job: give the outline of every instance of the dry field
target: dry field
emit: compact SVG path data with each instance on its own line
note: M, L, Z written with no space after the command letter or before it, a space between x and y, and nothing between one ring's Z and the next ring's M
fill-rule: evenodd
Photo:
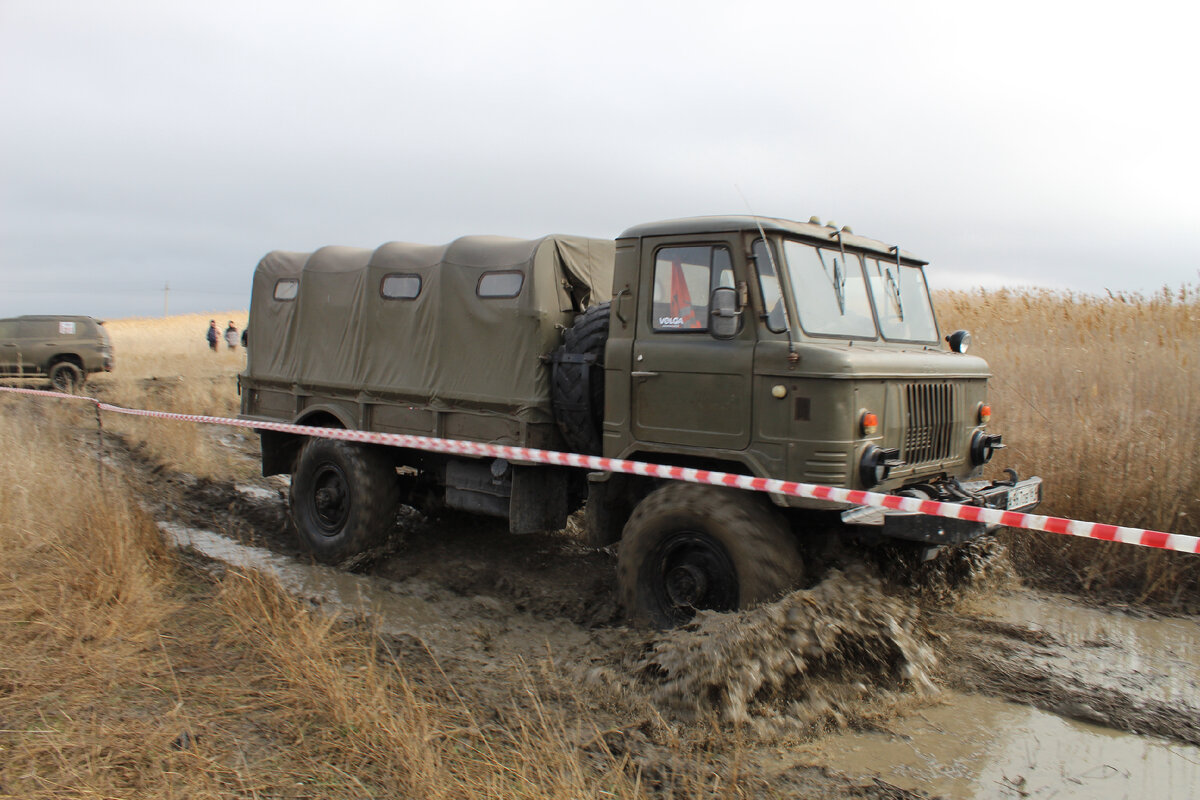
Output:
M216 353L209 350L204 337L210 319L215 319L221 331L230 320L242 331L246 322L246 311L213 314L194 314L158 319L117 320L106 323L117 355L114 373L95 376L85 386L85 392L100 391L107 402L129 407L214 416L235 417L239 406L235 377L245 366L244 349L228 349L222 339ZM109 414L103 424L141 443L166 466L202 475L226 475L232 464L213 446L210 431L190 423L146 419Z
M416 668L363 620L325 616L257 573L230 569L214 577L165 545L140 496L147 490L118 462L98 471L92 409L0 395L0 653L0 797L189 797L519 797L758 796L795 791L786 784L767 791L744 773L729 729L691 732L692 762L667 785L647 782L622 751L607 749L611 733L582 698L572 705L569 685L549 704L541 693L553 683L533 664L508 688L506 703L484 711L437 668ZM1192 290L1149 298L1085 298L1046 294L952 294L937 298L943 328L971 328L976 351L992 363L994 424L1011 446L998 463L1046 477L1048 513L1198 535L1200 513L1200 435L1190 423L1200 416L1200 296ZM119 372L95 378L87 388L118 405L233 416L242 350L211 353L202 339L210 314L173 319L110 321ZM1166 606L1197 603L1200 558L1015 531L1007 539L1018 567L1027 576L1080 590ZM104 427L124 439L130 452L173 472L235 480L253 471L208 429L105 414ZM807 796L910 797L887 786L828 783L818 775L805 789ZM721 742L723 755L706 760L704 741ZM243 325L245 314L216 316Z
M638 797L643 792L618 759L583 752L575 732L586 714L568 719L539 705L536 691L524 692L524 708L497 708L482 720L436 672L410 673L367 626L317 613L258 573L229 571L215 581L166 548L152 518L136 504L139 490L114 469L99 477L87 442L78 440L92 412L83 409L33 406L22 398L0 397L0 538L4 551L0 592L0 798L356 798L377 797L476 798ZM186 436L164 445L181 458L193 444Z

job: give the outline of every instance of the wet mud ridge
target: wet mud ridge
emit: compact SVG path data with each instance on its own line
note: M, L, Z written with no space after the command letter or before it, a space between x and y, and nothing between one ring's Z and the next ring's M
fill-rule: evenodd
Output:
M510 536L501 522L457 517L431 521L410 510L400 514L389 542L348 570L315 565L298 549L286 508L286 481L259 478L239 483L206 480L161 468L118 439L110 439L111 456L147 484L146 501L168 536L208 560L274 572L286 589L324 607L374 615L387 646L405 664L444 675L468 701L501 715L523 704L522 688L535 679L541 699L589 718L577 736L582 747L622 755L646 776L669 788L672 777L736 759L771 795L921 797L925 782L907 787L872 760L831 768L833 753L806 751L845 735L897 736L917 750L927 744L915 733L901 731L906 714L983 695L1122 731L1165 738L1185 746L1200 744L1200 628L1195 619L1140 618L1011 585L960 601L985 561L961 561L955 581L933 580L902 586L871 563L840 563L815 585L755 609L731 614L704 613L679 630L657 633L625 628L616 602L613 553L586 548L573 528L552 535ZM254 440L235 439L228 446L249 451Z

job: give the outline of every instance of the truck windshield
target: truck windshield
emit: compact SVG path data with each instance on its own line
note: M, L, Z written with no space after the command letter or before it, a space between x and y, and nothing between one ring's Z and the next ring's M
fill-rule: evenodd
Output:
M789 239L784 246L786 264L800 324L806 334L875 339L877 334L860 256L830 248L819 248Z
M927 287L922 268L914 266L901 265L885 260L866 258L866 267L868 279L882 332L886 339L927 343L937 342L938 336Z

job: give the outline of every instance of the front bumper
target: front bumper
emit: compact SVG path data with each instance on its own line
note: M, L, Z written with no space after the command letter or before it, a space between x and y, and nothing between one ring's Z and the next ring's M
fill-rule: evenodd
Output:
M863 526L876 535L889 538L923 542L936 545L952 545L969 541L993 530L1000 526L965 520L937 517L915 512L861 506L847 509L841 514L843 523L856 528ZM994 509L1021 512L1033 511L1042 501L1042 478L1032 477L1024 480L998 483L983 481L964 482L957 485L965 497L949 501ZM946 502L946 498L930 498Z

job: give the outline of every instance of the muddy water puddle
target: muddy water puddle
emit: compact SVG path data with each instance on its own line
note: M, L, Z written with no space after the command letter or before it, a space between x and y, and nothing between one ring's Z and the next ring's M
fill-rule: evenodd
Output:
M849 733L829 736L817 743L800 748L799 755L853 777L876 775L899 787L952 798L1164 798L1194 798L1200 790L1200 748L1120 732L1055 716L1037 709L992 698L946 692L941 703L890 721L889 732Z
M381 590L368 578L318 565L307 565L265 549L241 544L215 532L160 522L159 527L177 547L191 549L214 560L234 567L255 570L273 575L286 590L296 595L352 612L367 610L386 622L387 630L393 633L408 633L424 629L438 621L439 614L431 604L416 597L404 596Z
M262 502L268 502L280 500L281 494L279 489L248 485L238 485L234 488L240 493L250 499Z
M986 616L1049 635L1055 646L1038 649L1037 656L1058 673L1072 675L1091 684L1125 692L1135 684L1139 695L1190 708L1200 717L1200 620L1193 617L1162 617L1130 614L1117 610L1084 606L1066 597L1031 591L997 596L982 610Z

